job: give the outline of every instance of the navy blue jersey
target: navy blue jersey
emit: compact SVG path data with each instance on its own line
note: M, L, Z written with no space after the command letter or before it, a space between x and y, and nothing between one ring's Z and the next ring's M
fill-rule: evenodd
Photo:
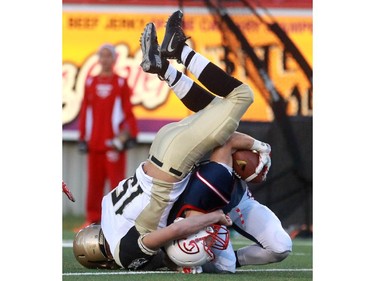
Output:
M226 214L228 213L235 207L239 204L246 190L248 190L248 187L245 181L235 178L234 183L234 185L232 193L230 202L223 208L222 208L224 213Z
M215 162L209 162L204 164L199 165L194 171L186 188L172 208L167 221L168 225L172 223L176 217L183 216L183 212L189 209L199 211L205 213L213 211L224 207L230 203L232 197L232 193L234 185L234 176L222 165Z

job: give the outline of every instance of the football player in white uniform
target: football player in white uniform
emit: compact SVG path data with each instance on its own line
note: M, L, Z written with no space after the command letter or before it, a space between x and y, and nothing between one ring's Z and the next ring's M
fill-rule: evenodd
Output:
M231 221L221 210L177 222L167 226L167 217L173 205L185 188L190 178L192 169L202 157L216 147L223 145L237 128L241 118L253 101L253 93L249 86L232 77L185 44L187 39L181 27L182 11L177 11L167 20L165 36L160 49L157 40L156 30L154 23L147 23L140 41L143 54L142 69L146 72L156 74L169 85L184 104L195 113L178 122L171 123L160 129L151 146L148 159L140 164L133 176L120 182L118 186L103 198L102 203L101 231L104 241L101 252L109 259L114 259L117 266L129 269L142 269L161 252L160 247L177 238L195 233L196 231L214 223L230 225ZM178 59L209 91L201 87L191 79L174 68L166 59ZM261 171L263 167L270 165L269 157L262 157L257 170ZM83 242L84 229L77 236L77 250ZM257 147L254 142L254 147L249 147L263 153L263 147ZM82 261L85 257L77 252L76 257Z

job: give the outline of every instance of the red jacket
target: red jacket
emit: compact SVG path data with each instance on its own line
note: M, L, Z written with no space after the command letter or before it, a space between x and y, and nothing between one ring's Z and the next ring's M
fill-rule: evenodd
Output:
M101 151L105 151L110 149L108 142L114 138L120 131L128 130L131 136L135 138L138 133L137 123L134 115L130 101L130 97L132 92L125 79L115 74L111 76L100 76L88 77L85 84L85 88L84 97L81 106L79 128L80 134L79 139L87 141L89 150Z

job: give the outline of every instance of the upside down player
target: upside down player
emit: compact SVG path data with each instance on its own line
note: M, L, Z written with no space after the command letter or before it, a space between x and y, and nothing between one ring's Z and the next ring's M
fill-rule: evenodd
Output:
M186 38L181 27L182 12L176 11L167 21L165 35L160 52L154 23L147 24L141 38L141 45L143 54L142 69L146 72L155 74L164 79L184 104L195 113L178 122L169 124L160 129L151 146L148 159L140 164L133 177L121 181L117 187L103 198L102 203L101 229L108 245L106 255L112 257L119 267L130 269L142 269L161 251L160 247L169 241L187 235L214 223L231 225L231 220L220 210L194 217L166 226L168 214L173 204L185 188L190 178L193 167L202 157L216 147L223 145L236 129L242 116L253 101L253 93L249 86L230 76L185 44ZM166 59L177 59L185 65L212 94L173 67ZM259 166L259 171L270 162L264 147L251 147L258 150L262 156Z
M251 194L245 181L233 176L232 161L232 153L238 149L247 149L262 144L257 140L245 134L235 132L224 145L215 149L211 155L209 162L204 162L196 168L187 187L174 205L168 218L168 223L172 223L177 217L189 217L220 209L229 215L233 222L232 227L241 234L255 243L251 244L234 251L231 242L225 250L211 249L215 256L214 260L203 265L203 272L217 273L226 272L235 272L236 267L247 265L258 265L279 262L285 259L292 250L292 242L289 236L283 228L280 221L271 210L254 199Z

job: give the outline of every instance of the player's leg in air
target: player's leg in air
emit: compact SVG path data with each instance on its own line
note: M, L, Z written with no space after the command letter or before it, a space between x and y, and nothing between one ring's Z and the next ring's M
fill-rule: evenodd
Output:
M179 179L183 177L190 171L194 164L210 150L225 143L238 126L240 119L253 101L253 93L249 86L228 75L221 69L193 50L185 44L186 38L181 27L182 19L182 11L177 11L167 20L166 32L160 53L154 23L147 24L141 39L143 54L142 68L145 72L156 73L161 79L166 81L173 91L188 108L196 113L189 116L176 124L172 123L162 128L158 133L151 147L149 160L163 170ZM199 80L209 91L201 87L190 78L177 70L166 59L179 59Z
M186 38L181 27L182 12L176 11L168 20L166 26L166 34L163 42L173 48L175 52L161 55L154 23L148 23L145 28L140 41L143 54L142 68L145 72L155 74L165 80L174 92L188 108L196 112L180 121L168 124L159 130L150 148L148 159L142 168L147 175L155 179L175 183L182 181L189 174L196 163L212 149L225 143L236 129L241 118L253 101L253 93L249 86L230 76L199 54L193 51L185 44ZM161 200L167 197L170 203L180 195L183 189L178 190L176 185L167 188L154 182L151 192L152 196L151 202L145 208L136 219L136 227L142 234L166 225L167 205ZM213 94L201 87L190 78L177 70L169 63L168 58L172 59L180 56L187 67L210 90L216 92ZM184 55L185 50L189 51L185 60ZM170 177L159 176L163 173Z

